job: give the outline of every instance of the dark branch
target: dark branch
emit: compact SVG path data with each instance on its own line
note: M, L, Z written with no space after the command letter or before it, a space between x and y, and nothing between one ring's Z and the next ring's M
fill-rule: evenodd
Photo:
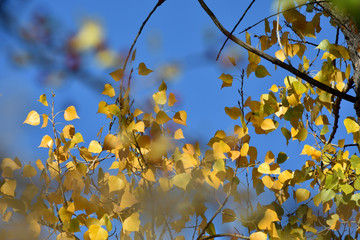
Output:
M261 51L242 41L233 35L224 28L213 13L207 6L203 0L198 0L198 1L202 7L210 17L221 32L234 42L247 50L255 54L288 71L301 78L307 82L325 91L350 102L355 103L357 99L355 97L339 91L328 86L312 78L306 74L287 64Z

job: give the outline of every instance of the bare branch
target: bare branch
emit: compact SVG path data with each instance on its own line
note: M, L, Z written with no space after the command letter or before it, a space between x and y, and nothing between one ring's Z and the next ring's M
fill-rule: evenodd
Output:
M240 239L250 239L250 237L245 236L238 234L228 234L224 233L226 234L217 234L209 236L202 238L202 240L213 239L213 238L222 237L234 237Z
M247 50L255 54L288 71L301 78L307 82L327 92L346 100L350 102L355 103L357 99L355 97L339 91L328 86L312 78L306 74L287 64L261 51L242 41L233 35L224 28L213 13L207 6L203 0L198 0L198 1L202 7L210 17L222 33L229 37L231 40Z

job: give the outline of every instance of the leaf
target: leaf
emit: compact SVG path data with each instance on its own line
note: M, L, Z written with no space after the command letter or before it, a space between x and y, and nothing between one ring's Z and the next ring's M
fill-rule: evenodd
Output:
M336 194L335 193L333 190L329 189L324 189L322 190L321 190L320 194L321 200L322 202L326 202L334 198Z
M190 181L190 174L186 173L180 173L182 174L175 175L172 180L172 183L179 188L183 189L185 192L187 186Z
M66 121L70 121L74 119L79 118L79 116L77 114L76 110L74 106L70 106L65 110L64 114L64 118Z
M103 40L103 33L101 25L97 22L93 21L85 21L81 27L79 32L76 35L72 42L72 45L78 50L83 51L88 49L98 47L96 46L100 45Z
M184 139L184 137L182 129L179 129L175 131L174 135L174 139L178 139L176 140L180 139Z
M116 176L109 176L108 183L109 187L109 191L110 193L115 191L119 191L123 189L125 186L125 185L124 181L120 178Z
M37 175L37 171L36 170L33 166L29 165L25 165L27 166L24 166L23 173L23 177L29 177L29 178L33 177Z
M289 157L284 153L283 152L279 152L278 155L277 159L277 163L280 164L284 163Z
M156 104L162 105L166 104L167 101L166 90L161 90L163 91L160 91L152 95L153 98Z
M144 76L149 74L154 71L151 71L153 70L148 69L144 63L140 63L139 66L138 71L139 75L143 75Z
M305 200L309 199L310 195L310 192L306 189L297 189L295 193L297 201L297 203L304 201L307 201Z
M136 212L132 214L127 218L125 220L123 223L123 229L130 232L139 231L140 223L140 214Z
M42 128L46 127L48 123L48 115L44 114L42 114L43 119L43 123L41 127Z
M102 93L102 94L106 95L110 97L114 97L115 95L115 91L113 87L112 88L111 84L105 84L104 89Z
M40 145L39 146L39 147L50 148L51 148L53 144L53 140L50 136L46 135L42 138Z
M29 112L29 115L28 113L26 120L22 123L24 124L26 123L27 124L35 126L40 124L40 117L38 113L35 111L33 110Z
M345 128L346 126L347 133L353 133L358 132L360 128L358 123L354 120L353 119L348 117L348 119L347 117L344 121Z
M84 142L83 138L81 134L82 133L77 132L79 133L76 133L73 137L71 141L71 145L70 149L71 148L76 144L81 143L79 142Z
M156 122L159 124L165 124L167 122L171 120L171 118L163 111L159 111L156 116Z
M128 191L125 191L121 198L120 204L120 208L127 208L132 206L137 203L138 203L138 202L136 198L133 194Z
M177 101L174 94L172 93L169 94L168 102L168 106L170 107L174 105Z
M96 153L100 153L102 151L102 147L101 146L97 141L94 140L90 142L88 149L89 152Z
M264 131L272 130L276 129L276 127L273 120L271 119L266 119L262 122L261 127L261 129L266 130Z
M91 225L89 228L88 233L91 240L104 240L108 239L108 233L105 229L98 225Z
M263 78L267 76L271 76L267 70L263 65L259 65L256 69L255 72L255 76L259 78Z
M230 116L230 118L234 120L238 119L241 115L242 114L240 108L236 107L232 107L232 108L225 107L225 111L228 116Z
M9 179L5 179L5 181L2 185L0 189L0 192L6 195L14 197L15 196L15 192L16 186L17 185L16 180Z
M47 95L43 94L39 97L39 100L38 101L42 103L44 106L48 106L48 102L47 101L46 96Z
M175 114L173 118L173 121L178 124L181 124L186 126L187 113L184 111L180 111L176 113Z
M267 240L267 234L263 232L254 232L256 233L252 233L250 236L250 240Z
M114 71L109 74L115 81L117 81L121 80L124 76L124 70L120 68Z
M223 72L219 78L220 79L225 83L228 84L232 84L233 80L233 76L229 74L225 74Z
M214 224L212 222L207 226L206 231L210 236L217 234L216 233L216 232Z
M318 46L317 45L316 49L320 49L324 51L329 51L331 46L330 42L326 39L325 39L323 40L322 40Z
M4 177L12 178L13 176L13 172L16 170L21 168L21 165L18 164L13 160L9 158L4 158L1 163L1 176Z
M235 210L229 209L224 209L222 212L222 223L226 223L235 221L236 219L236 215L234 211Z
M266 209L264 217L262 218L258 224L259 229L264 230L270 230L272 222L276 221L280 221L277 214L274 210L270 209Z

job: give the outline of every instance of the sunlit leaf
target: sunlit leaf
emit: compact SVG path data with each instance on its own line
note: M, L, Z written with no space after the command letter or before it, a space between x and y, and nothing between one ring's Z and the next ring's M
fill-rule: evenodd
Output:
M89 233L88 233L91 240L104 240L108 239L108 233L105 229L98 225L91 225L89 228Z
M23 171L23 177L29 177L29 178L33 177L37 175L37 171L36 170L33 166L29 165L25 165L27 166L24 166Z
M169 94L168 103L169 107L173 106L177 101L174 94L172 93Z
M136 212L132 214L127 218L125 220L123 223L123 230L131 232L138 231L140 226L140 214Z
M0 192L6 195L14 197L15 195L15 191L17 183L16 180L9 179L5 179L5 182L1 185Z
M48 115L44 114L42 114L43 119L43 123L41 127L42 128L46 127L48 123Z
M91 141L88 148L89 152L96 153L100 153L102 150L102 148L98 141L92 140L94 141Z
M309 190L305 189L297 189L295 193L297 201L297 203L308 200L310 196L310 194Z
M324 51L329 51L331 46L330 42L326 39L325 39L323 40L322 40L318 46L317 45L316 49L320 49Z
M154 94L152 95L154 96L152 96L156 104L162 105L166 104L167 100L166 91L164 90L162 91L160 91Z
M140 63L138 69L139 76L140 75L144 75L144 76L149 74L154 71L151 71L153 70L148 69L144 63Z
M280 221L277 214L274 210L270 209L266 209L264 217L261 220L258 224L259 229L264 230L270 230L272 222L279 221Z
M175 131L174 136L175 139L184 139L183 133L182 129L179 129Z
M354 119L350 118L346 118L344 121L344 124L346 128L348 134L349 133L353 133L358 132L360 128L359 125Z
M106 95L110 97L114 97L115 95L115 91L113 87L112 88L111 84L105 84L104 89L102 93L102 94Z
M29 112L29 115L28 113L26 120L22 123L24 123L35 126L40 124L40 117L38 113L35 111L33 110Z
M276 127L272 119L265 119L261 124L261 129L266 130L264 131L272 130L276 129Z
M156 122L159 124L163 124L171 120L171 118L163 111L159 111L156 116Z
M178 124L181 124L186 126L187 114L185 111L180 111L176 113L175 114L173 118L173 121Z
M267 234L263 232L254 232L256 233L252 233L250 236L250 240L267 240L268 238L267 239Z
M39 147L50 148L51 148L53 144L53 140L49 135L45 135L42 139L40 144Z
M172 182L173 184L179 188L180 188L186 191L186 188L188 184L190 181L191 176L187 173L180 173L182 174L178 174L173 177Z
M120 68L114 71L109 74L115 81L117 81L121 80L124 76L124 70Z
M79 118L79 116L77 114L76 110L74 106L70 106L65 110L64 114L64 118L66 121L70 121L74 119Z
M224 73L218 78L220 79L224 82L223 83L221 88L225 87L229 87L232 86L233 78L233 76L229 74L224 74Z
M120 178L116 176L109 176L108 184L109 186L109 192L118 191L122 190L125 186L125 185L124 181Z
M44 106L48 106L48 102L47 101L46 96L47 95L43 94L39 97L39 100L38 101L42 103Z

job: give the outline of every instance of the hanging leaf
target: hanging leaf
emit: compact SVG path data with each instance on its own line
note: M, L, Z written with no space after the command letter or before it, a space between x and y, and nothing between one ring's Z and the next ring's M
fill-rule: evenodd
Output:
M33 177L37 175L37 171L36 170L33 166L29 165L25 165L27 166L24 166L23 173L23 177L29 177L29 178Z
M136 212L132 214L127 218L125 220L123 223L123 229L130 232L139 231L140 223L140 214Z
M93 240L104 240L108 239L108 233L105 229L98 225L92 225L89 227L88 234L90 239Z
M178 174L173 177L172 182L173 184L179 188L183 189L185 192L187 186L190 181L191 176L187 173L180 173L182 174Z
M353 133L358 132L360 128L359 125L354 119L350 118L346 118L344 121L344 124L346 128L348 134L349 133Z
M43 123L41 127L41 128L45 128L47 126L48 122L48 115L44 114L42 114L43 119Z
M119 191L123 189L125 186L125 185L124 181L120 178L116 176L109 176L108 184L109 186L109 191L110 193L115 191Z
M39 147L50 148L51 148L53 144L53 140L50 136L46 135L42 138L40 145L39 146Z
M91 141L88 148L89 152L96 153L100 153L102 150L102 148L98 141L92 140L94 141Z
M174 135L174 139L178 139L176 140L180 139L184 139L184 137L182 129L179 129L175 131Z
M271 76L267 70L263 65L259 65L259 67L258 65L255 71L255 76L259 78L263 78L267 76Z
M169 94L168 105L170 107L172 107L177 101L174 94L172 93Z
M310 196L310 192L306 189L297 189L295 193L297 201L297 203L308 200Z
M156 104L162 105L166 104L167 101L166 90L162 90L164 91L160 91L152 95L153 98Z
M48 102L47 101L46 96L47 95L43 94L39 97L39 100L38 101L42 103L44 106L48 106Z
M121 80L124 76L124 70L120 68L114 71L109 74L115 81L117 81Z
M79 116L77 114L76 110L74 106L70 106L65 110L64 114L64 118L66 121L70 121L74 119L79 118Z
M173 118L173 121L178 124L181 124L186 126L187 113L184 111L180 111L176 113L175 114Z
M104 89L102 93L102 94L106 95L110 97L114 97L115 95L115 91L113 87L112 88L111 84L105 84Z
M26 124L24 123L35 126L40 124L40 117L38 113L35 111L33 110L29 112L29 115L28 113L26 120L22 123Z
M143 75L144 76L149 74L154 71L151 71L153 70L148 69L144 63L140 63L139 66L138 71L139 75Z
M223 72L219 78L220 79L223 81L222 87L221 88L225 87L229 87L232 86L233 78L233 76L229 74L225 74Z
M167 122L171 120L171 118L163 111L159 111L156 116L156 122L159 124L165 124Z

